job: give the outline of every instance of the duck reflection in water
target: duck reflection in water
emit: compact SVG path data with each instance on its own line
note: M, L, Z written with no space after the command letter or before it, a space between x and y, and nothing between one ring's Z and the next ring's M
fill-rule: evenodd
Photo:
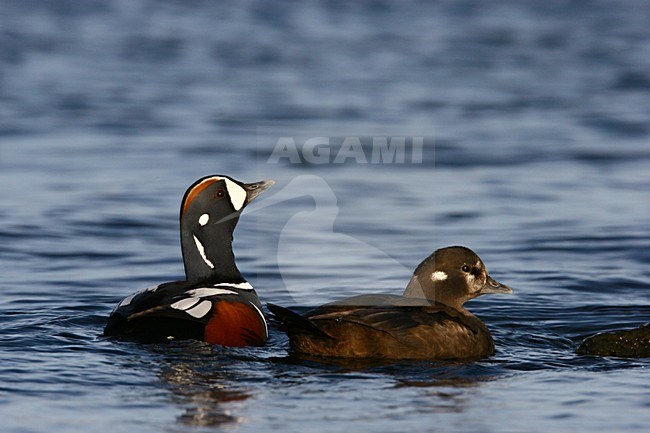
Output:
M184 342L183 346L195 346L189 351L180 356L176 353L173 358L163 365L159 373L160 379L167 384L172 392L172 402L185 410L177 418L177 422L184 425L204 427L232 425L239 424L244 419L236 414L244 402L250 398L251 394L247 388L236 384L241 381L240 373L229 371L224 358L215 353L215 346L197 342Z

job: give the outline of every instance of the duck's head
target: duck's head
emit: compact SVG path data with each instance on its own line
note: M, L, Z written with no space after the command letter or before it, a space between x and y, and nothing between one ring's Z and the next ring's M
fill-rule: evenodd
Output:
M428 300L443 303L455 308L461 308L465 302L483 294L498 293L512 293L512 289L490 277L482 260L471 249L460 246L453 246L437 250L418 265L404 293L404 297L415 298L424 298Z
M180 216L181 242L187 281L218 279L223 281L243 279L236 267L232 250L232 236L242 210L261 193L273 185L276 181L268 180L247 184L223 175L210 175L198 180L188 188L181 203Z

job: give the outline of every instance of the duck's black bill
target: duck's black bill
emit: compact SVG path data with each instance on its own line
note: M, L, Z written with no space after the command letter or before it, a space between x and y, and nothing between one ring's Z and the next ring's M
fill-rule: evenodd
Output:
M271 179L262 181L248 184L242 185L245 190L247 195L245 203L247 205L263 192L275 184L275 180Z
M493 277L488 276L485 286L481 290L481 294L490 294L497 293L506 294L513 293L513 290L508 286L500 283L492 278Z

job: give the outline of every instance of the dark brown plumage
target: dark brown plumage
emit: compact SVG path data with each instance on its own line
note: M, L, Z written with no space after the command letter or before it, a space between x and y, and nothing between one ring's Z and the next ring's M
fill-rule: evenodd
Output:
M271 304L267 305L280 326L289 335L291 348L295 352L312 355L352 358L425 359L477 359L494 354L494 343L487 326L463 307L464 302L485 293L511 293L510 288L495 281L488 275L484 265L475 253L464 247L448 247L436 251L418 266L403 296L387 295L365 295L349 298L311 310L303 316L282 307Z

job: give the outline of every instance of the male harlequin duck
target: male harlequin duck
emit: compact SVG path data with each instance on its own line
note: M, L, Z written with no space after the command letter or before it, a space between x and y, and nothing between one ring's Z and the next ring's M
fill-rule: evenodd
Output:
M275 183L271 180L245 184L226 176L214 175L197 180L186 192L181 203L180 216L181 245L186 277L185 281L167 282L136 293L122 300L112 312L104 331L104 335L124 337L151 342L173 339L195 339L225 346L264 346L268 336L267 326L258 297L252 287L239 272L232 249L233 233L242 210L256 197Z
M295 352L312 355L351 358L427 359L433 360L454 359L477 359L494 354L493 339L486 325L462 306L465 302L480 295L490 293L512 293L511 289L490 277L481 259L470 249L459 246L438 249L417 267L403 295L360 295L322 306L308 312L303 316L277 305L267 304L279 325L289 335L291 349Z

